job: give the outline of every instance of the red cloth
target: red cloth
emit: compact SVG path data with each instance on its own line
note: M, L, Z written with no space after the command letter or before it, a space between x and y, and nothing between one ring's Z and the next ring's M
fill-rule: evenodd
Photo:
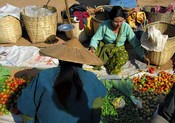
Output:
M84 27L83 18L88 18L89 17L89 13L85 11L81 12L83 11L76 11L72 14L75 16L79 19L80 23L79 21L79 27L81 31Z

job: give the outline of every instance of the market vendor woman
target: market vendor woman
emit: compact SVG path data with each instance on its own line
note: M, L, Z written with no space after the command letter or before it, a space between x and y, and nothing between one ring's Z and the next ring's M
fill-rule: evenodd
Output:
M111 74L117 74L121 71L121 67L127 62L128 58L129 57L124 45L127 39L131 45L132 45L139 57L147 64L151 63L150 62L148 58L144 55L144 51L140 44L140 41L137 39L135 34L129 24L125 22L125 17L123 9L119 6L113 6L109 14L109 19L101 23L97 30L95 34L92 38L90 44L90 50L92 53L96 53L96 55L104 61L106 67L108 72Z
M107 89L93 72L87 71L82 68L82 64L97 65L101 65L103 64L102 60L97 57L93 54L88 51L77 39L72 39L63 44L56 45L40 50L40 53L44 55L53 57L59 60L59 67L49 68L41 71L29 84L23 91L18 100L18 108L21 113L33 118L34 121L31 123L99 123L101 114L101 108L103 100L102 98L107 94Z

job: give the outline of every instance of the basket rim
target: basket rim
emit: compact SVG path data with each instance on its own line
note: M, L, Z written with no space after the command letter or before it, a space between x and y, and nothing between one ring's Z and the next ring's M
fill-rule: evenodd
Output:
M150 23L144 26L143 30L145 33L146 28L151 25L158 24L165 24L169 25L174 26L175 29L175 25L164 21L156 21L151 23ZM174 37L167 38L170 39L175 39L175 35Z
M166 45L167 49L166 47L162 52L168 52L172 50L173 52L175 48L175 36L171 37L168 37ZM146 30L148 27L148 26L156 24L165 24L173 26L175 29L175 25L173 25L173 24L162 21L155 21L157 22L153 22L146 25L143 29L144 32L146 32Z

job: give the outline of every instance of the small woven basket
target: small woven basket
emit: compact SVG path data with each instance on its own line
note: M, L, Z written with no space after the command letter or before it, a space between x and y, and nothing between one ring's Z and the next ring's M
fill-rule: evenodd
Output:
M152 51L148 51L147 49L146 54L146 56L150 59L150 63L154 65L161 66L167 63L171 58L174 55L175 51L175 25L173 25L169 23L158 21L156 22L154 22L149 24L145 26L143 30L145 31L151 26L155 26L156 29L160 30L162 34L167 35L168 35L168 39L166 45L165 43L165 47L164 51L158 52Z
M12 16L6 16L1 18L0 19L0 33L1 31L0 36L0 43L16 43L18 40L22 35L22 31L21 24L19 20L19 19L16 18Z
M166 22L171 23L172 19L173 21L174 11L170 12L172 13L156 13L153 11L151 10L153 10L155 6L144 6L140 9L143 11L144 11L147 17L148 21L149 19L150 24L151 22L162 21ZM167 7L161 6L160 7L161 9L165 9Z
M47 6L44 7L53 13L53 14L45 16L27 16L25 13L25 9L23 9L21 13L22 19L23 22L29 37L32 43L33 43L50 42L55 40L56 38L56 32L57 28L58 16L57 11L55 7ZM39 6L38 8L44 8Z

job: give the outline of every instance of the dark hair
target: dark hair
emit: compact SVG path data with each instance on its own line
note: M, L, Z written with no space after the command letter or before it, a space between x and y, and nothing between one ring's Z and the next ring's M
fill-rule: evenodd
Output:
M74 84L76 88L76 97L74 97L78 100L82 99L81 98L81 96L83 85L78 73L77 72L77 67L82 67L82 65L80 64L69 62L64 61L60 61L60 72L55 81L54 89L55 89L59 102L66 108L67 100L68 96L70 95L72 84Z
M125 18L125 15L122 7L118 6L113 6L110 12L109 13L109 18L112 20L117 17L121 17Z

